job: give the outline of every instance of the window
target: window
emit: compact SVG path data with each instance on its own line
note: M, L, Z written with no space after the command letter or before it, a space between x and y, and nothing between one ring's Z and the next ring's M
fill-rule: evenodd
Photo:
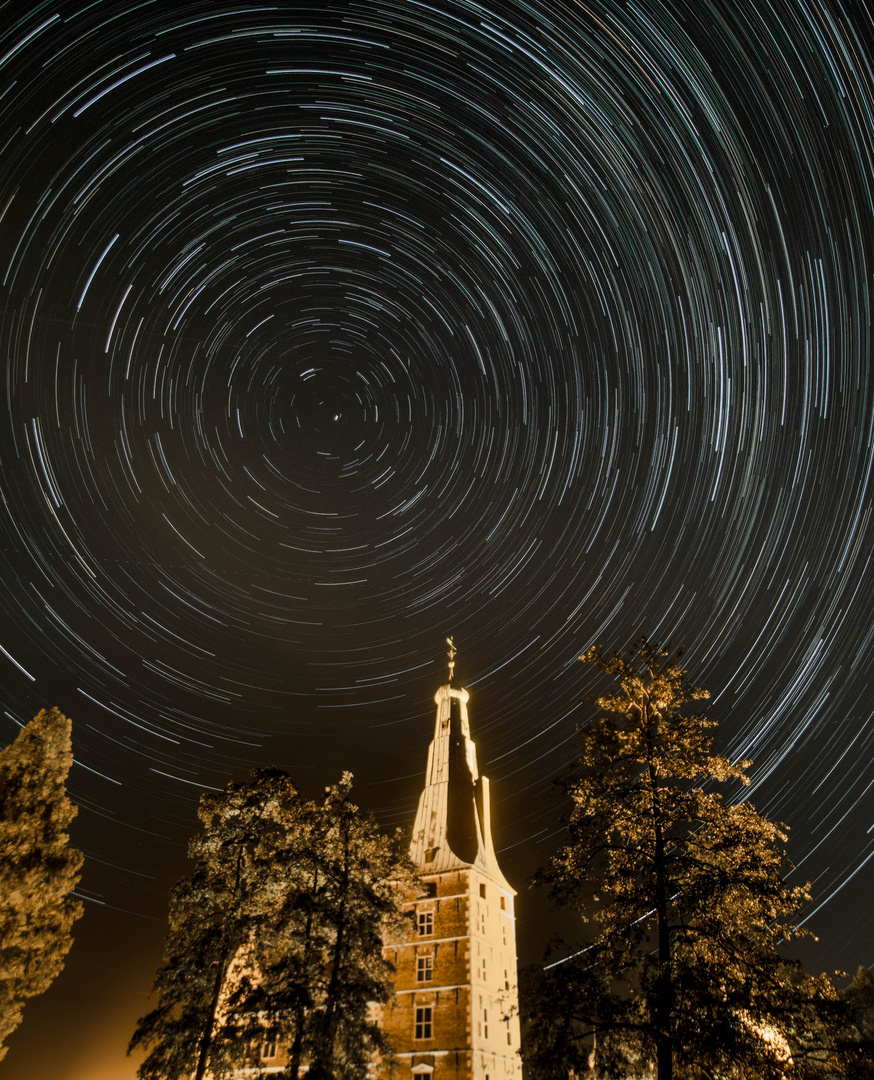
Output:
M267 1042L262 1045L261 1056L264 1059L271 1059L276 1057L277 1053L277 1046L276 1042Z
M479 894L481 898L486 899L486 886L483 882L479 886Z
M433 955L422 955L417 957L417 965L416 978L418 982L431 981L433 973Z
M500 909L502 910L506 910L505 897L501 895L500 902Z
M436 882L425 882L419 895L429 898L434 898L437 894L437 886Z
M483 1014L483 1034L485 1038L488 1038L488 1010L484 1007Z
M433 912L429 910L427 911L419 911L417 917L417 930L418 936L425 936L433 934Z
M420 1040L432 1038L432 1006L417 1006L415 1012L415 1039Z

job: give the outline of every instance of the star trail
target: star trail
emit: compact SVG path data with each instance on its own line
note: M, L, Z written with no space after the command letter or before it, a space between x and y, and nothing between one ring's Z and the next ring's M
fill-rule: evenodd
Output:
M55 1053L72 1080L99 1078L101 1054L120 1060L158 958L167 891L180 871L199 793L276 763L314 791L351 768L362 800L388 824L411 824L448 633L459 646L457 677L470 689L473 732L494 785L501 862L518 887L545 856L560 814L549 785L571 760L591 677L575 658L592 643L620 647L638 635L686 649L693 681L710 689L723 751L755 760L749 799L789 827L798 880L811 879L820 968L873 964L870 888L874 842L872 483L874 436L871 318L874 247L874 21L866 0L700 0L578 3L560 0L353 0L315 4L53 0L0 7L0 262L3 362L0 459L4 617L0 626L1 742L44 706L56 704L74 720L76 841L86 852L81 936L112 942L96 976L81 940L52 994L30 1004L5 1066L17 1077L42 1075ZM117 1030L78 997L85 977L120 987L143 933L154 949L123 988L133 1003ZM77 1016L76 1046L39 1042L64 1009ZM522 959L538 956L544 941L521 896Z

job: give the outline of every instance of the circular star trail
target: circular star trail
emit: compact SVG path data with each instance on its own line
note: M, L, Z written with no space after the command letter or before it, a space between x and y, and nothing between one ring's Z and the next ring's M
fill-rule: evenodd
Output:
M874 851L871 574L874 399L871 365L874 138L871 14L864 5L813 0L598 3L442 0L300 4L48 2L4 10L0 48L0 259L4 379L0 442L5 616L0 634L4 743L40 706L57 703L74 719L79 838L89 857L82 892L94 905L162 917L172 858L178 859L199 792L273 762L317 787L350 767L386 822L410 823L447 636L454 633L480 751L496 784L500 836L511 877L530 873L558 825L549 782L571 759L588 676L574 658L594 642L619 648L638 635L686 648L693 681L710 689L725 751L754 758L752 800L793 827L791 854L816 895L809 914L828 966L873 962L867 891Z

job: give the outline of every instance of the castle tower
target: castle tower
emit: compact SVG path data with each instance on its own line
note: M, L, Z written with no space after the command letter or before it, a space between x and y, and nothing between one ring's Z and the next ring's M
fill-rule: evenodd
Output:
M488 779L478 773L475 745L470 737L467 691L453 684L454 651L451 647L449 681L437 690L434 737L429 750L424 790L420 797L410 852L418 872L421 886L406 897L405 906L414 916L409 942L386 949L395 966L396 1001L383 1012L383 1027L396 1050L396 1061L387 1077L400 1080L521 1080L514 908L515 893L498 866L491 833Z

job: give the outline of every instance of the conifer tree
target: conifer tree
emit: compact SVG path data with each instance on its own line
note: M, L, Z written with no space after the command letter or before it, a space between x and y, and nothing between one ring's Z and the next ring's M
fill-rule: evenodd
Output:
M230 1075L244 1046L233 1036L247 1012L244 994L235 986L234 1012L228 1011L229 979L234 963L244 957L252 937L264 922L276 900L272 881L275 849L282 837L302 826L305 833L308 808L287 775L275 769L253 772L252 783L230 783L224 792L203 794L198 813L204 829L189 843L189 855L196 865L191 876L179 882L171 894L168 933L163 966L157 971L152 993L158 997L158 1006L139 1021L129 1047L149 1047L149 1053L137 1073L144 1080L190 1077L200 1080L208 1073L215 1078ZM251 976L244 965L236 982L248 988Z
M368 1065L377 1055L388 1056L392 1052L370 1008L370 1003L385 1004L393 995L392 966L383 958L382 944L389 935L401 933L405 922L399 906L401 891L413 884L405 844L399 835L381 836L373 816L363 814L350 800L352 774L345 773L339 784L329 789L322 809L329 828L323 851L322 871L326 885L323 914L330 942L319 987L317 1006L310 1017L312 1062L307 1075L313 1080L361 1080L368 1075Z
M157 1008L140 1020L130 1045L150 1048L138 1075L144 1080L234 1076L243 1067L250 1076L260 1072L260 1049L264 1042L281 1043L288 1058L284 1076L329 1076L344 1080L364 1078L371 1055L383 1048L381 1034L369 1016L368 1001L386 1001L391 992L391 970L382 958L380 927L400 918L394 880L405 881L408 870L396 840L380 836L372 818L361 813L350 801L351 775L346 774L320 804L303 800L285 772L257 770L250 784L230 784L225 792L203 796L199 813L205 830L191 842L189 852L196 865L192 875L173 890L165 962L156 975L153 991L159 999Z
M579 766L563 786L570 799L565 842L538 880L551 885L554 898L596 925L589 941L564 960L529 977L529 1060L541 1078L567 1077L569 1071L613 1077L655 1074L659 1080L676 1077L765 1078L793 1075L793 1048L837 998L828 978L813 979L780 955L777 944L798 935L788 918L809 898L807 888L786 883L785 832L745 802L727 805L715 787L729 781L747 785L748 761L733 762L711 753L714 721L683 708L710 695L689 683L679 660L643 641L628 653L607 657L596 647L580 658L613 678L617 689L594 700L603 715L582 728Z
M261 1038L282 1045L288 1060L283 1076L296 1080L305 1073L310 1080L328 1076L337 1080L362 1080L374 1058L392 1053L370 1006L387 1002L393 993L392 966L383 958L383 941L404 935L409 928L399 906L400 895L413 882L405 838L382 835L373 816L362 812L351 800L352 776L345 772L339 783L327 789L323 803L309 805L308 826L288 835L277 849L274 885L278 901L250 945L252 979L238 982L228 1001L237 1010L244 1004L248 1016L257 1018L248 1033L238 1024L236 1036L254 1043L260 1026Z
M73 760L70 721L56 708L41 711L19 734L15 741L0 752L0 1060L6 1055L6 1040L20 1023L26 1000L45 991L61 971L72 943L71 927L82 912L82 904L71 895L79 879L83 855L69 845L68 827L77 811L66 794L65 782Z

